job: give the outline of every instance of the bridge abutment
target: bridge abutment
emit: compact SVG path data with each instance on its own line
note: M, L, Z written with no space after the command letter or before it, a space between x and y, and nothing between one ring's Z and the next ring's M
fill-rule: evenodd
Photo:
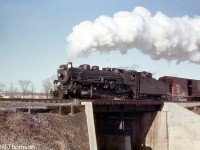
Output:
M137 103L128 105L119 103L110 105L106 104L103 105L93 104L85 115L89 115L93 114L94 121L92 121L94 124L94 128L91 128L88 124L88 130L92 133L90 138L96 141L96 147L94 147L95 143L93 141L93 149L104 150L114 149L117 150L161 150L193 149L196 150L200 148L199 139L200 141L200 117L192 112L178 105L173 103L157 104L147 104L143 103L139 104ZM94 135L96 137L91 137Z

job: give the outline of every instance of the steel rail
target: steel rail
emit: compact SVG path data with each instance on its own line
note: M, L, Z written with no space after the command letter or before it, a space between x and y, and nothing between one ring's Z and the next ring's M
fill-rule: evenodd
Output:
M200 101L164 101L146 100L120 100L102 99L39 99L21 98L0 98L0 102L6 101L19 102L34 102L51 103L76 103L87 102L91 102L95 105L162 105L165 103L163 102L180 103L196 103Z
M21 98L0 98L0 102L4 101L21 102L35 102L52 103L64 103L81 102L91 102L96 105L132 105L130 104L139 105L159 105L163 104L163 101L146 100L121 100L99 99L37 99Z

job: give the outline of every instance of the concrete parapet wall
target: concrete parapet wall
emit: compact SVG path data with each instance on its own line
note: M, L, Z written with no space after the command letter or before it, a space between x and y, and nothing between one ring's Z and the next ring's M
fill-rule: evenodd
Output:
M183 150L181 149L190 150L199 150L200 148L200 116L176 104L172 103L165 103L163 108L162 111L159 111L156 116L154 121L147 135L146 139L145 144L150 147L154 150Z

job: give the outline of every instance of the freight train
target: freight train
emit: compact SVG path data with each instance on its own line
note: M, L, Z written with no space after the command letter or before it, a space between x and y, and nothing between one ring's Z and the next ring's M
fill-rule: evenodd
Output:
M50 91L53 98L61 98L65 99L72 98L78 98L113 99L123 99L127 100L134 99L147 100L145 99L160 100L175 100L184 99L195 100L199 100L200 96L200 80L194 80L174 77L166 76L162 77L158 79L153 78L151 73L143 71L144 72L138 72L134 70L128 70L116 68L103 68L100 70L98 66L91 66L87 64L80 65L79 67L74 67L70 61L68 64L60 65L57 71L57 80L54 80L54 90Z

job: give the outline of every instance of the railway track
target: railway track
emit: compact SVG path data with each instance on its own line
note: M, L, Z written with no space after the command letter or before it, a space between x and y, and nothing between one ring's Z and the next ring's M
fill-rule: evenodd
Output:
M93 104L98 105L129 105L133 104L138 105L160 105L164 104L164 102L182 103L193 103L198 101L164 101L146 100L114 100L90 99L39 99L21 98L0 98L0 102L7 101L11 101L16 102L20 101L21 102L34 102L51 103L73 103L89 102L93 102Z
M14 101L12 102L16 101L17 103L17 101L24 102L37 102L52 103L68 103L73 101L71 100L57 99L38 99L24 98L0 98L0 102L3 101Z
M93 99L36 99L20 98L0 98L0 102L5 101L11 101L16 102L20 101L21 102L35 102L52 103L71 103L76 102L74 103L87 102L92 102L93 104L100 105L121 105L119 104L127 105L131 104L142 105L146 104L153 105L151 104L158 105L163 104L163 101L144 100L115 100Z

